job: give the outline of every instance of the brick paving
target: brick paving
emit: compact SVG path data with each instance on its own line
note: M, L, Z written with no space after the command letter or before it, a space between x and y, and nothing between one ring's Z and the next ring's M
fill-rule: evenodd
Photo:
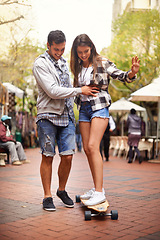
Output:
M55 195L58 184L57 169L59 162L59 158L57 154L54 160L53 167L52 192L54 196L54 200L57 210L54 212L47 212L42 209L42 204L43 194L40 177L39 169L41 156L38 148L33 149L25 149L27 157L32 163L21 166L16 166L8 165L4 168L0 168L0 179L1 183L0 200L1 206L0 211L1 215L0 222L0 240L29 240L36 239L41 240L45 239L48 240L52 239L63 240L83 240L106 239L131 240L135 239L140 240L156 240L160 239L160 164L156 163L150 163L146 161L141 164L136 161L129 165L125 159L111 156L109 162L104 162L104 186L110 206L108 212L112 210L118 210L119 216L119 220L113 220L109 217L102 217L97 218L93 217L91 221L84 221L84 211L87 209L80 203L75 203L75 207L71 209L65 208L59 198ZM80 194L92 187L92 181L85 155L77 152L74 157L71 174L67 186L67 190L72 198L75 199L75 195Z

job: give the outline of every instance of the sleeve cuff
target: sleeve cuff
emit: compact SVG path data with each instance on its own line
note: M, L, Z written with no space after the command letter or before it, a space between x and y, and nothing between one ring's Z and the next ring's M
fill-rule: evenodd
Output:
M132 78L130 79L128 75L131 70L130 69L127 73L127 75L126 82L129 83L130 83L136 80L137 76L137 74Z
M82 93L81 87L77 87L79 88L74 88L76 89L76 93L78 93L75 95L78 95Z

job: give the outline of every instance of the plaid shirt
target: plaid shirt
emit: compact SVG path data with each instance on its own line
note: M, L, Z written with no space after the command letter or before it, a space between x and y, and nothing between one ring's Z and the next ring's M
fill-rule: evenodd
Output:
M64 111L62 115L59 115L51 113L44 113L37 115L37 117L36 122L40 120L41 119L47 119L57 126L62 126L64 127L68 125L69 123L69 117L71 118L74 124L75 124L75 119L73 109L73 104L71 98L66 98L65 100L65 104ZM62 58L58 61L57 61L50 57L46 50L45 54L49 60L53 63L59 76L59 78L61 82L61 86L64 87L72 87L70 82L69 79L69 72L66 63L65 59L61 57Z
M98 86L99 90L99 93L95 94L97 95L97 97L89 96L88 97L89 100L93 111L98 110L103 108L108 107L111 105L111 98L108 92L108 88L110 79L111 76L114 79L120 80L122 82L127 82L129 83L135 80L137 78L135 77L131 78L133 79L129 79L128 74L130 71L125 72L121 70L117 69L116 65L112 62L106 59L107 58L102 58L102 61L98 61L97 64L97 68L95 72L95 74L93 74L93 71L91 72L90 77L90 85L94 85ZM81 96L77 96L75 100L76 105L77 103L77 108L80 109L81 103Z

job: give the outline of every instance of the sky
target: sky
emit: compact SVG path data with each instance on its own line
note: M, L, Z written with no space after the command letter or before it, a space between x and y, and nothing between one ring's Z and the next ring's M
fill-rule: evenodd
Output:
M114 0L32 0L33 21L36 33L36 37L38 38L40 43L46 43L47 39L48 33L53 30L61 30L65 33L66 37L66 53L70 51L73 41L77 35L85 33L89 36L94 43L99 54L103 47L108 47L111 42L111 31L112 11L112 7Z

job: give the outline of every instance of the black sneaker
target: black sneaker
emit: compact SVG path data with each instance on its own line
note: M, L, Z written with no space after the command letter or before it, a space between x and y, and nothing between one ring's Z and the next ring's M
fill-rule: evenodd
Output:
M63 191L61 191L57 190L57 195L62 201L66 207L70 207L70 208L74 207L74 204L72 199L70 198L65 190Z
M48 197L48 198L43 199L43 209L47 211L55 211L56 209L53 203L53 198L52 197Z

